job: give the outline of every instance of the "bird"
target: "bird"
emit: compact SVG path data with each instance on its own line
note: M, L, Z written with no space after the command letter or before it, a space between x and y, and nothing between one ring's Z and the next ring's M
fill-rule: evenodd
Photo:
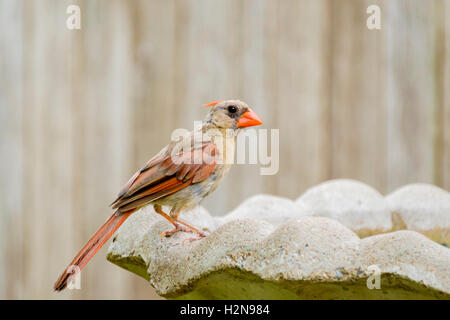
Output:
M210 108L201 126L171 142L152 158L139 170L133 175L120 191L117 197L110 205L115 211L91 238L73 259L69 265L58 278L53 287L54 291L61 291L65 289L72 277L80 271L131 214L147 206L152 205L155 212L165 218L172 224L173 228L162 233L160 238L168 237L180 231L193 233L199 239L207 236L203 231L179 218L180 212L190 210L199 205L204 198L214 191L227 174L233 162L237 135L243 128L261 125L262 121L258 116L245 102L236 99L214 101L204 105ZM170 207L170 212L164 212L163 206Z

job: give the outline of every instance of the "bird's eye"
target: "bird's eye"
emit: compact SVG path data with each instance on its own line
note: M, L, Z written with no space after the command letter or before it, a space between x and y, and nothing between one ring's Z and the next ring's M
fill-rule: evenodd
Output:
M237 110L236 106L229 106L228 108L228 112L232 113L236 113L237 111Z

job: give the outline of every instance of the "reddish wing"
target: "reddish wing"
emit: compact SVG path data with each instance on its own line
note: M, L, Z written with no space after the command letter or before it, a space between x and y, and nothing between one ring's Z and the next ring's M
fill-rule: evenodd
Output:
M191 184L200 182L207 178L215 168L216 164L215 158L217 149L215 145L211 142L205 142L200 146L187 151L183 151L173 155L174 145L170 145L149 161L142 169L135 173L120 192L117 199L112 204L112 208L117 208L122 212L142 207L152 201L163 197L185 188Z

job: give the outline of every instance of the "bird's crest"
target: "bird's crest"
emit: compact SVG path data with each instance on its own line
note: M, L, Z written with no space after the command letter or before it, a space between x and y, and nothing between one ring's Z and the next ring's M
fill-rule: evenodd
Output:
M216 101L215 101L204 104L205 107L210 107L214 106L219 103L224 102L224 100L218 100Z

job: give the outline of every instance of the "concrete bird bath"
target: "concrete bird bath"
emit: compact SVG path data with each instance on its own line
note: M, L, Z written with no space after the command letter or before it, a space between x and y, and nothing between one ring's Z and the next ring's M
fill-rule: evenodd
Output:
M108 260L148 280L161 296L171 299L450 299L450 249L445 246L450 244L450 193L430 185L412 185L406 186L385 197L367 185L351 180L333 180L311 188L295 201L268 195L260 195L250 198L224 217L212 217L202 206L182 214L183 218L210 233L208 237L197 241L183 241L193 235L180 232L169 238L160 239L159 235L171 226L148 207L129 218L115 236L108 252Z

